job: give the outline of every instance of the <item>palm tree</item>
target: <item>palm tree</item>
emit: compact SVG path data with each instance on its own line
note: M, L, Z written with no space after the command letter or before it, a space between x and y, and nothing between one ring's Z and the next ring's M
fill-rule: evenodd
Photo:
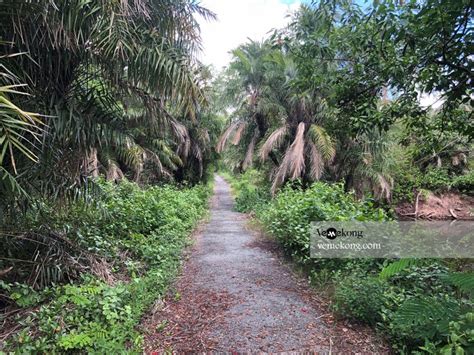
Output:
M300 92L293 83L298 73L290 56L276 49L271 49L268 43L263 44L264 50L253 41L233 52L235 57L231 67L229 87L244 99L240 106L233 114L235 118L221 136L217 149L220 153L229 140L236 146L243 142L246 148L240 165L243 171L251 165L257 146L261 145L259 152L260 161L265 162L269 157L273 164L271 175L273 182L273 192L288 179L306 178L310 180L318 180L322 175L325 164L331 162L335 154L334 142L324 128L324 124L335 113L327 107L325 100L313 92ZM259 68L262 72L254 76L255 68ZM237 76L232 77L232 70L236 70Z
M272 175L272 190L273 194L287 179L293 180L300 178L315 181L321 178L326 164L331 163L335 155L335 144L332 139L322 125L328 114L328 109L325 105L323 100L314 95L298 95L290 93L284 104L288 115L285 124L274 129L268 136L261 147L259 155L262 161L266 161L270 153L276 150L280 152L281 161L274 169Z
M398 143L391 132L381 132L375 129L373 129L368 132L359 134L355 139L347 136L339 137L338 147L339 147L332 169L336 180L344 180L346 190L354 190L357 196L362 197L368 192L377 199L390 201L394 182L391 172L393 171L395 164L393 153L397 148Z
M27 84L30 95L19 99L18 104L28 110L45 114L44 126L39 137L41 144L35 143L38 163L16 159L15 169L25 185L35 185L34 189L49 193L80 185L85 178L101 169L108 171L110 178L120 176L123 169L130 168L132 177L137 178L145 161L150 158L159 166L175 169L179 163L177 147L189 146L189 134L186 127L176 117L187 116L194 120L199 109L207 103L202 85L194 73L200 65L194 57L200 46L199 26L196 21L197 15L213 19L213 14L200 6L196 0L130 0L120 1L46 0L34 1L0 1L0 36L5 42L0 44L0 51L9 56L9 68L20 81ZM22 151L19 145L12 152ZM20 56L12 56L16 53L25 53ZM8 166L9 173L15 172Z
M261 139L265 136L269 126L269 116L266 111L266 94L269 90L266 75L267 71L266 66L266 57L270 51L269 43L252 41L232 51L234 58L229 67L227 74L226 91L224 95L234 111L232 115L232 120L221 136L216 147L217 152L221 153L232 136L232 144L236 146L240 144L244 147L244 153L239 163L240 169L245 170L251 166L256 146Z

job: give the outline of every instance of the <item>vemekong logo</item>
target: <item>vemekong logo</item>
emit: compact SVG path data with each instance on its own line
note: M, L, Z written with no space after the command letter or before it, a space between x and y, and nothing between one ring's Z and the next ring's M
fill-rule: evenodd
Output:
M338 237L355 237L359 239L364 237L363 232L364 231L358 230L346 230L342 229L338 230L336 228L330 227L329 229L323 230L317 229L317 232L320 237L324 237L328 239L333 240L337 238Z

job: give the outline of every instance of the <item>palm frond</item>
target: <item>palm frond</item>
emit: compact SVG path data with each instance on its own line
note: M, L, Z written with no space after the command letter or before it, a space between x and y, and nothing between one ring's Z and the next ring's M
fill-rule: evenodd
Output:
M241 122L235 130L235 132L232 140L232 144L234 145L238 145L242 137L242 135L247 126L248 125L244 122Z
M17 173L14 150L17 150L29 159L33 161L37 161L37 157L31 148L35 145L30 140L39 140L38 136L41 132L41 126L43 123L40 118L40 115L22 110L9 99L8 94L19 94L26 95L26 93L16 90L25 85L9 85L0 87L0 167L8 150L13 171Z
M291 179L295 179L300 177L305 167L304 151L305 145L304 135L305 131L305 123L301 122L298 126L295 138L289 150L290 154L289 155L290 162L289 169L289 175Z
M305 145L304 137L305 129L305 122L299 123L294 141L285 153L282 161L276 172L274 177L271 191L274 194L279 187L285 182L286 178L295 179L300 177L305 167L304 155Z
M379 275L380 278L386 279L391 277L404 270L413 265L420 263L420 260L416 259L400 259L388 265L383 268Z
M278 149L287 135L288 133L288 128L286 125L276 129L276 130L271 133L260 149L260 160L265 161L272 150L277 149Z
M316 146L321 155L326 162L330 162L334 159L335 155L335 145L331 138L327 132L324 128L316 124L312 124L308 130L308 135L312 141Z
M216 146L216 150L218 153L222 153L229 138L232 133L241 123L240 121L236 121L232 123L231 123L223 133L220 137Z
M258 138L258 131L256 131L253 136L247 148L247 151L244 159L242 163L242 170L246 170L250 167L252 166L253 159L256 142Z
M310 161L310 165L309 176L314 180L319 180L322 175L324 168L324 161L315 144L311 141L309 141L308 144L308 148L309 152L308 153Z

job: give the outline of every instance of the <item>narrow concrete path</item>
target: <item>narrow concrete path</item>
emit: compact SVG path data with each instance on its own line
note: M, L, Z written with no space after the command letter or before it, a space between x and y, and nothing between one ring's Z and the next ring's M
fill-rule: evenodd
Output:
M320 353L375 353L380 352L367 329L354 327L334 321L333 317L305 284L304 280L299 279L274 251L272 242L263 240L246 227L247 217L243 214L233 211L233 201L228 184L221 177L215 176L215 192L209 222L198 236L197 241L172 292L165 302L156 306L155 311L145 322L144 327L148 332L146 336L146 350L151 353L164 351L187 352L211 351L222 352L269 352L308 351Z

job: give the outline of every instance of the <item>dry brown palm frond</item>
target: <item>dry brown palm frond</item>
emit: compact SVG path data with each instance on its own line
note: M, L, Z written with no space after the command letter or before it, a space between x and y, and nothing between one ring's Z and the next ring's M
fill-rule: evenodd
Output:
M201 149L198 144L194 143L192 146L192 150L193 155L198 161L202 162L203 158L202 150Z
M184 125L180 123L175 120L171 120L173 121L170 121L174 136L176 137L179 143L178 149L177 150L177 154L185 158L188 156L190 150L191 144L191 142L188 130Z
M243 133L247 125L245 122L241 122L243 123L240 123L235 131L234 138L233 136L232 143L234 145L238 145L241 139Z
M368 153L363 153L362 158L362 162L367 166L368 166L372 165L373 161L373 158L371 154L367 152Z
M107 181L110 181L117 182L123 179L124 175L122 171L116 162L112 160L108 160L107 165L106 177Z
M169 121L174 135L177 139L178 143L182 143L189 139L189 134L187 128L182 124L174 119L173 119Z
M284 182L287 174L289 163L289 151L287 151L280 165L277 169L275 173L273 178L273 182L271 190L272 195L274 195L276 191Z
M283 141L288 132L288 128L286 125L277 129L273 132L270 135L262 146L260 150L260 160L265 161L272 150L279 147Z
M211 140L210 137L209 132L206 128L202 133L201 138L204 143L209 144Z
M203 163L203 159L204 159L202 150L198 143L193 142L191 150L193 156L197 162L198 166L199 173L199 177L202 177L203 173L203 167L204 169Z
M278 188L283 184L285 180L288 176L293 179L300 177L305 167L304 158L304 153L305 141L304 139L305 123L301 122L298 126L295 138L292 144L287 151L284 156L282 162L278 168L275 175L272 186L271 192L274 194Z
M256 143L258 136L258 131L257 131L252 138L252 139L247 149L246 155L242 164L242 168L244 171L248 168L252 166L254 152Z
M127 0L121 0L120 3L120 9L122 13L122 15L129 16L137 15L142 16L147 19L149 19L150 15L148 6L147 1L141 0L135 0L131 1Z
M290 161L289 170L289 174L291 179L295 179L301 176L302 171L303 171L305 166L304 157L304 152L305 142L304 138L305 128L305 123L301 122L298 126L295 139L290 147L290 155L289 157Z
M240 121L236 121L231 124L224 132L220 137L218 142L216 146L216 149L217 153L221 153L224 149L227 142L227 141L232 133L238 126L240 123Z
M310 163L310 169L309 174L311 178L315 180L319 180L322 174L324 167L324 162L321 155L318 150L316 146L313 142L308 142Z
M384 176L382 174L378 174L378 188L376 192L378 196L378 197L382 197L389 201L391 198L391 192L393 188L393 181L394 180L389 177L388 179Z

